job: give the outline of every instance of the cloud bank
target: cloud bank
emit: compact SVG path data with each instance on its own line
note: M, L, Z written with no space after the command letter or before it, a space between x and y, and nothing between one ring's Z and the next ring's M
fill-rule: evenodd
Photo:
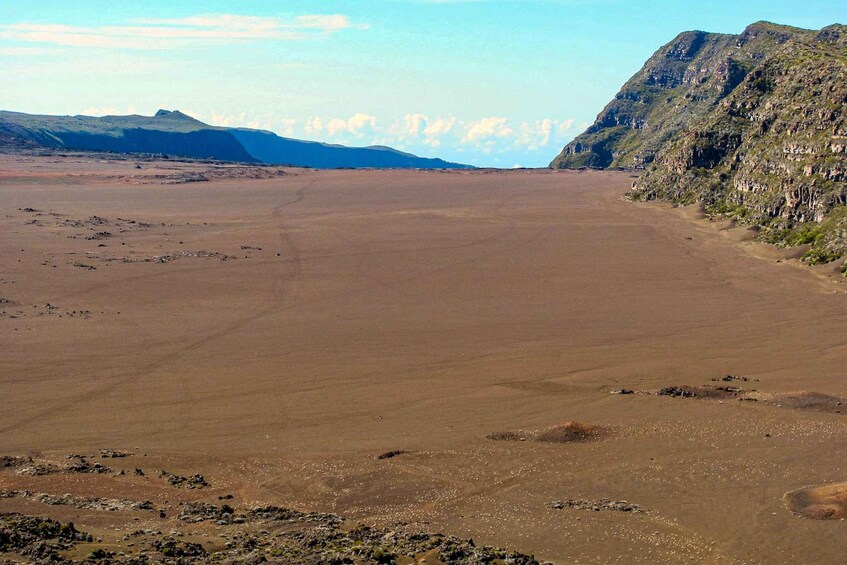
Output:
M324 15L310 14L297 16L292 19L226 14L208 14L182 18L164 19L145 19L135 20L125 25L87 27L60 24L18 23L0 26L0 39L28 43L48 44L66 47L148 50L170 49L198 44L212 45L239 42L253 42L265 40L299 40L336 33L348 29L367 29L366 25L352 22L348 16L337 14Z
M225 116L214 114L207 118L213 125L257 127L274 131L284 136L352 145L386 145L401 149L439 155L443 154L479 153L487 155L534 152L554 153L587 124L576 124L574 119L561 119L547 118L517 121L499 115L468 120L455 116L443 116L432 118L421 112L408 113L401 118L383 120L367 113L359 112L347 117L331 116L311 116L305 119L281 118L268 115L259 120L251 120L244 114Z

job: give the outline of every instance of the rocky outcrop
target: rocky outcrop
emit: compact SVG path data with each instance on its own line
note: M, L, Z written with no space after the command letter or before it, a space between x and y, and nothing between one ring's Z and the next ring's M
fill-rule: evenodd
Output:
M807 243L813 246L805 258L812 263L831 261L847 252L846 224L847 178L847 26L834 25L817 32L757 22L738 36L685 32L655 54L600 115L594 125L568 145L550 166L564 168L587 166L644 168L630 195L637 199L662 199L681 204L702 202L710 214L725 214L760 228L760 238L776 243Z

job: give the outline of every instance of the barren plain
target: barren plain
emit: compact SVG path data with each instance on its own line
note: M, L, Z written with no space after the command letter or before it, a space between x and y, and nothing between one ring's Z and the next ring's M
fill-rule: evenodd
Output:
M250 521L194 520L185 505L199 501L241 509L270 505L341 515L351 524L441 532L557 562L837 563L847 552L846 490L847 472L847 289L832 267L803 268L792 253L750 242L747 231L697 217L696 210L633 203L622 199L634 179L626 172L538 171L327 171L71 156L0 156L0 455L10 456L0 476L0 511L53 517L94 535L67 554L83 558L96 548L132 557L144 544L127 541L133 531L178 531L210 551L222 548L222 527L252 531ZM104 508L89 499L149 501L150 507ZM71 498L52 505L42 495ZM109 470L91 472L94 461Z

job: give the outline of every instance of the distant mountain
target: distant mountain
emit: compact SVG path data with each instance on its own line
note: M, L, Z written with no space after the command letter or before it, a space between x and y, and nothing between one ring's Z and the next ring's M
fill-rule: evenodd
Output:
M211 126L178 111L159 110L154 116L49 116L0 111L0 151L4 147L45 147L128 153L149 153L238 162L274 164L330 169L339 168L472 168L468 166L437 159L424 158L380 146L357 148L284 138L271 132L241 128L224 128Z
M664 199L678 204L703 203L708 213L729 216L757 228L762 240L788 245L803 243L812 245L805 258L810 263L829 262L847 253L847 26L833 25L816 32L759 21L739 35L716 34L699 31L685 32L657 51L600 114L594 124L565 147L551 164L552 168L608 167L643 168L644 172L636 182L630 196L641 199Z
M228 161L257 162L227 131L213 128L179 112L169 112L160 110L154 117L132 115L96 117L80 116L46 116L0 111L0 132L6 131L22 145L128 153L160 153L197 158L208 158Z
M228 130L250 154L263 163L272 164L294 164L324 169L341 168L411 168L430 169L469 168L469 166L452 163L439 159L424 158L385 147L377 146L359 148L286 138L267 131L239 128Z

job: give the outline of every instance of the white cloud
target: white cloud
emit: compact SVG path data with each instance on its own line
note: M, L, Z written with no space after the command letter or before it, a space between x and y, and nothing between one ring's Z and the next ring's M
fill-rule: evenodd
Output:
M402 134L416 138L423 137L422 143L436 147L440 144L439 137L448 134L458 121L455 117L447 118L438 118L433 120L421 113L412 113L405 116L403 122ZM397 131L397 127L392 128Z
M329 121L326 126L327 132L332 136L337 136L347 131L347 122L344 120L338 118L334 118Z
M257 120L251 120L247 122L245 127L252 129L263 130L268 130L272 127L270 123Z
M323 121L320 117L314 116L307 119L304 126L304 130L306 134L311 135L321 135L323 130Z
M517 121L501 116L488 117L474 120L463 120L455 116L432 118L421 112L413 112L391 121L382 122L375 116L362 111L347 117L313 115L306 119L282 118L269 114L262 116L248 116L244 113L225 115L212 114L208 122L222 126L244 126L271 130L282 136L357 146L370 145L385 145L419 154L432 155L437 151L442 155L470 154L487 155L496 162L503 156L510 160L503 165L514 163L512 159L529 160L544 159L553 154L576 133L574 120L547 118Z
M464 136L460 142L465 143L478 144L490 142L498 138L505 138L509 137L514 133L514 129L508 124L508 119L504 117L490 117L474 121L469 123Z
M233 115L222 115L215 112L212 112L208 122L209 123L214 126L227 127L237 126L245 123L247 117L245 112Z
M507 118L494 116L470 121L457 120L449 130L455 141L453 147L457 152L462 145L484 154L529 153L552 152L555 146L561 146L571 139L575 132L573 128L574 119L561 120L550 118L544 118L532 121L526 120L516 124Z
M416 113L412 114L407 114L404 118L406 131L409 135L416 136L420 134L427 121L427 117L420 113Z
M533 123L525 122L521 123L519 127L519 134L515 141L516 145L524 146L531 150L535 150L541 147L547 146L550 142L551 136L554 127L553 120L547 118L542 120L538 120Z
M431 137L444 135L450 132L458 120L454 117L453 118L447 119L439 118L431 122L428 122L423 131L424 135Z
M292 40L308 38L317 34L330 34L346 29L365 29L367 25L355 24L346 15L302 15L290 20L272 17L263 17L226 14L209 14L176 19L141 19L127 25L86 27L57 24L15 23L0 26L0 39L36 43L45 43L71 47L141 49L167 49L198 43L214 44L238 42L252 42L260 40Z
M361 113L357 113L347 121L347 127L349 132L357 136L369 133L375 132L377 128L377 121L375 117Z
M340 136L344 134L350 134L356 137L360 137L373 134L377 132L377 121L376 117L362 113L358 113L347 119L333 118L326 125L326 131L332 136ZM320 122L320 118L315 118Z
M564 136L568 134L572 129L574 125L575 119L568 119L557 123L557 128L559 136Z
M186 110L180 110L185 113L213 126L229 128L239 128L243 127L247 128L271 131L277 130L282 132L288 129L286 120L280 120L275 118L272 113L267 113L262 116L248 115L248 112L240 112L229 114L222 114L212 111L210 115L200 112L193 112ZM160 104L159 107L164 108L174 107L172 104ZM283 129L275 128L275 124L283 124Z
M277 121L281 127L276 128L276 132L280 135L286 137L291 137L295 136L295 130L298 120L291 118L285 118Z

